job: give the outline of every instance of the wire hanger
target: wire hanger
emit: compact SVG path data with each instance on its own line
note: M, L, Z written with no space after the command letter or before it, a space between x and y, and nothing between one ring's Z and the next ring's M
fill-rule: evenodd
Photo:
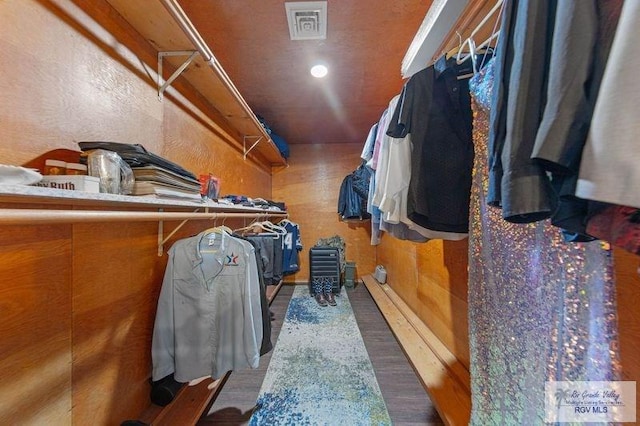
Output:
M265 234L272 235L276 237L281 236L280 232L276 231L275 229L271 228L266 224L271 224L271 222L265 221L263 222L255 221L247 226L240 228L234 230L233 232L237 233L241 233L244 231L251 231L255 233ZM261 230L264 232L259 232Z
M493 40L497 40L500 34L499 23L503 4L503 0L497 0L494 6L474 29L469 36L461 45L456 56L456 63L460 65L471 57L474 73L478 71L477 60L476 56L478 51L489 46ZM491 36L478 45L476 45L474 38L477 33L478 33L494 14L499 11ZM465 46L469 46L469 52L464 55L462 51ZM481 66L484 62L484 57Z
M504 0L500 0L496 6L500 5L500 9L496 18L492 32L491 36L486 40L480 44L479 49L491 49L491 41L496 40L490 53L490 56L486 54L484 55L480 64L479 69L482 69L484 65L487 61L487 57L493 58L495 54L495 48L498 44L499 38L501 32L500 27L502 19L502 15L504 8Z
M217 216L214 220L214 226L206 229L202 233L206 240L208 240L208 244L204 247L200 247L200 253L204 254L209 253L217 254L224 250L226 238L231 235L232 232L230 228L224 225L224 219L222 225L218 226L217 223ZM219 247L214 245L214 242L219 234L221 244Z
M283 226L274 223L270 221L264 221L263 220L262 225L268 229L272 230L279 233L283 235L287 233Z
M217 216L214 220L214 227L209 228L203 231L205 235L214 233L217 234L222 234L231 235L233 231L227 226L224 225L224 221L226 217L223 218L223 222L221 226L217 226L217 218L218 220Z
M471 72L467 74L457 76L457 79L460 80L472 77L477 71L476 62L476 54L477 52L474 40L471 38L467 38L463 44L463 45L467 45L470 47L468 48L469 52L464 59L459 59L460 52L462 49L461 47L456 58L456 64L460 65L470 58L472 63Z
M205 235L214 233L217 234L222 234L229 235L233 232L229 227L222 225L221 226L217 226L210 228L206 229L204 232Z
M462 47L462 36L459 31L456 30L456 34L458 37L458 45L454 47L445 53L445 59L449 59L455 56L459 51Z

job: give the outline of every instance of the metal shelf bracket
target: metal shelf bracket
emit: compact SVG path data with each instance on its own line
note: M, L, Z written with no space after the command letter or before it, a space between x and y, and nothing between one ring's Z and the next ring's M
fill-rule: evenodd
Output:
M177 218L184 218L167 236L164 236L164 226L163 217L158 218L158 251L157 253L160 258L164 253L164 245L190 220L215 220L222 219L222 225L224 225L224 220L228 218L243 219L267 219L271 217L289 217L286 212L273 211L251 212L212 212L208 207L204 207L204 211L200 208L195 209L192 213L176 214ZM173 213L164 213L169 217ZM157 211L162 215L163 209ZM175 219L171 217L168 219Z
M159 100L163 100L163 93L182 72L186 69L199 53L199 51L183 50L185 51L178 51L158 52L158 96ZM163 58L166 56L186 56L190 56L185 61L166 81L162 82L163 70Z
M163 238L164 228L163 221L159 219L158 226L158 256L161 257L164 252L164 244L187 223L190 219L184 219L180 224L176 226L173 231ZM192 212L196 213L200 211L199 207ZM209 208L205 208L205 213L209 213ZM162 212L164 209L160 209L157 211Z
M248 135L250 136L244 136L243 139L243 145L244 153L243 157L245 161L250 151L254 149L263 138L263 136L254 136ZM258 139L247 149L247 140L249 139L253 139L256 138Z

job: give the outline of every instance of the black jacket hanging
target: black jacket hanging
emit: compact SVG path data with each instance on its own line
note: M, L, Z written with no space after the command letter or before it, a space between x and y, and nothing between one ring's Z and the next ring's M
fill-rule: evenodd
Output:
M372 170L366 166L364 160L357 169L352 173L353 185L353 189L362 199L367 200L369 192L370 181L372 174Z
M346 219L355 219L362 220L370 218L370 214L366 212L366 201L358 195L354 189L353 180L353 174L349 174L344 178L340 188L338 204L338 212L343 220Z

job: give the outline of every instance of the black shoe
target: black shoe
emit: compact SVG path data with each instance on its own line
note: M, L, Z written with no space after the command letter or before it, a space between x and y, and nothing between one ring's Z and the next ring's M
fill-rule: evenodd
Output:
M333 293L325 293L325 297L328 304L332 306L336 306L337 304L334 297Z
M315 299L320 306L325 307L327 306L327 301L325 298L323 293L316 293L315 295Z

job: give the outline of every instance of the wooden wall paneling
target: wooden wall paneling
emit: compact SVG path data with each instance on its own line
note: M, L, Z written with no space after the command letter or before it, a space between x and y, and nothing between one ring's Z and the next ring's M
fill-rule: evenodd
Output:
M382 242L377 249L377 262L385 266L388 273L388 283L393 289L459 360L468 368L469 362L467 300L467 244L466 240L456 242L433 240L423 243L415 243L398 240L388 235L383 235Z
M249 149L257 140L254 135L250 135L246 142L243 139L245 135L236 129L230 127L225 118L209 101L184 80L178 78L165 92L165 99L170 102L165 102L165 112L169 109L176 107L188 115L196 122L208 130L209 134L206 140L207 149L214 149L218 143L224 143L227 153L239 154L242 162L256 166L270 174L272 170L271 161L274 157L273 153L269 153L269 159L260 145L273 143L263 138L255 148ZM167 118L164 123L164 129L178 123ZM185 153L185 151L177 151L177 153ZM180 162L179 158L173 161ZM170 154L162 153L167 156ZM244 155L246 149L246 158Z
M468 264L468 239L458 241L432 240L425 244L418 245L417 254L418 268L420 272L420 279L432 282L465 302L467 301L468 291L468 274L467 270Z
M640 256L634 255L621 249L615 248L614 253L618 312L618 322L620 342L620 355L622 367L622 380L626 380L640 382L640 311L637 306L640 299ZM636 389L636 411L640 406L640 392Z
M443 343L451 352L455 354L459 361L469 368L468 319L467 321L468 304L433 282L421 281L418 286L416 296L408 302L414 311Z
M82 224L74 225L73 290L73 356L74 424L117 424L128 418L134 418L149 405L149 383L151 360L150 347L157 300L162 281L166 256L159 258L157 254L157 223L127 223Z
M21 1L12 0L0 3L0 15L4 24L0 40L0 56L12 59L0 61L0 90L10 102L0 103L0 135L3 141L0 151L0 159L6 164L21 164L49 150L57 148L79 149L76 142L84 140L105 140L143 144L150 151L159 152L161 140L162 105L158 100L149 77L136 56L115 42L112 37L69 2Z
M377 263L383 265L387 271L387 281L394 284L391 284L397 292L407 294L411 292L415 293L417 286L419 275L422 271L418 270L417 265L417 255L421 245L412 242L400 240L383 233L381 240L381 244L376 247L377 249L376 253Z
M468 276L467 272L468 258L468 243L466 239L459 241L451 241L435 240L418 246L417 252L417 268L419 275L416 298L413 302L413 309L426 323L458 359L469 369L468 314L467 294L468 290Z
M372 272L375 265L375 248L370 245L370 222L340 222L337 212L337 205L340 186L345 176L353 171L361 162L359 155L363 149L361 144L332 144L330 145L291 145L290 166L276 171L273 177L273 199L286 201L291 220L299 224L304 248L300 255L300 272L285 278L289 281L307 282L309 275L308 250L321 238L339 235L346 239L346 260L355 261L358 275L363 275Z
M180 164L186 164L195 174L210 173L221 179L221 195L232 194L270 199L272 195L271 191L272 181L270 170L266 170L251 161L243 159L243 155L237 150L225 143L221 138L211 131L209 125L212 121L194 109L184 98L183 106L190 105L192 109L188 110L179 107L172 103L165 103L164 142L163 154L174 159Z
M0 368L3 378L0 382L0 424L70 424L72 403L71 372L72 351L71 294L70 282L72 259L71 225L26 227L10 226L0 227L0 343Z

